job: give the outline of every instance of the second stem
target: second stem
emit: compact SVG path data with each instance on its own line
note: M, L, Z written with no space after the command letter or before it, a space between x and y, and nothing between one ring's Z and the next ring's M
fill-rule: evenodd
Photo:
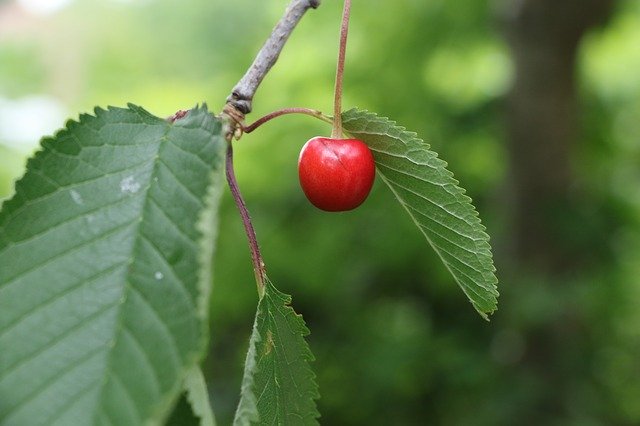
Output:
M240 212L247 237L249 241L249 245L252 257L253 267L256 280L257 288L260 299L263 297L265 291L266 275L265 267L258 243L255 231L250 218L246 205L239 189L235 175L233 161L233 148L232 143L230 140L228 143L226 159L226 177L234 200Z

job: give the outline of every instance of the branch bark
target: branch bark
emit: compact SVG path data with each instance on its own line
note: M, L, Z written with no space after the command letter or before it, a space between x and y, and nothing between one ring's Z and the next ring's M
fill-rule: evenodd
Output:
M292 32L307 10L311 8L316 9L320 4L320 0L292 0L282 17L263 46L252 64L246 73L234 88L231 94L227 99L227 103L242 113L247 115L252 109L252 101L256 91L263 79L276 62L283 48Z

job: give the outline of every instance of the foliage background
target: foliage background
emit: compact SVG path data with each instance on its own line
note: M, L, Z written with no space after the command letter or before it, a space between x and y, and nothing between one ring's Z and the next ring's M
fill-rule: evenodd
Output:
M358 106L392 118L420 134L439 152L475 201L492 238L500 282L500 308L489 323L482 322L389 191L378 182L365 206L351 213L325 214L310 207L298 187L296 165L299 149L309 137L330 132L328 127L307 117L285 117L243 138L236 148L237 175L253 217L271 277L283 291L293 294L295 309L303 314L312 332L310 340L322 396L319 402L323 424L453 424L457 425L546 424L581 425L638 424L640 420L640 310L640 72L640 3L621 0L607 25L590 32L581 43L577 63L580 137L570 153L574 186L567 189L569 207L542 224L558 235L549 252L562 245L571 261L561 269L546 270L513 254L511 191L505 127L506 96L515 78L510 52L501 32L500 2L468 0L403 0L395 2L354 2L345 85L345 107ZM205 100L217 111L286 6L286 0L160 0L6 1L0 1L0 197L8 196L38 138L62 126L64 120L94 107L134 102L163 117ZM242 225L228 193L223 198L212 307L212 342L205 369L220 424L228 424L237 402L241 375L257 299ZM328 1L305 17L257 95L251 120L280 107L303 106L330 112L341 2ZM37 6L59 4L60 9L44 14Z

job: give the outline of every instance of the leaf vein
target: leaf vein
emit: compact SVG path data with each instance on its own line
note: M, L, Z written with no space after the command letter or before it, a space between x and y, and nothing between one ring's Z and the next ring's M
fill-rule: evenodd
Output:
M142 419L141 415L138 409L130 390L125 385L122 381L120 377L118 376L116 371L112 370L110 376L113 382L116 386L122 390L122 394L126 402L130 412L136 420L135 424L140 424Z
M71 184L59 186L56 190L33 199L27 198L20 192L15 193L23 198L24 202L19 208L12 212L9 216L5 216L7 220L14 216L16 216L28 207L38 202L45 201L51 198L61 192L68 189L76 189L85 184L94 182L114 176L137 170L143 165L145 165L150 162L147 160L137 163L129 167L84 180L78 181ZM32 168L27 170L29 173L29 171L39 170ZM1 215L0 219L2 219Z
M196 201L200 206L202 204L201 203L197 195L193 192L191 188L190 188L179 179L177 175L166 162L159 157L158 156L158 161L165 166L165 167L173 177L176 182Z
M101 308L87 317L83 318L74 325L66 330L61 334L55 337L46 344L40 347L29 355L10 366L5 368L0 375L0 382L16 369L21 367L26 364L27 364L43 354L54 346L72 335L72 334L107 312L111 309L119 305L120 301L118 302Z
M69 296L86 285L93 283L98 279L106 275L123 266L126 262L119 262L88 277L85 277L47 299L34 306L28 311L0 329L0 339L12 329L16 327L26 319L33 316L43 309L65 296Z
M39 395L55 384L56 381L79 368L92 359L102 351L105 347L99 346L90 351L79 358L70 363L64 368L59 371L42 384L37 387L34 391L27 395L9 410L5 413L4 422L7 424L11 424L8 420L18 410L32 401Z
M45 260L31 268L20 272L17 276L12 277L6 282L0 285L0 290L13 284L26 275L40 269L65 256L66 255L84 248L100 240L111 236L119 232L125 228L136 222L136 219L120 224L113 228L77 245L71 247Z
M151 238L143 233L141 233L142 239L147 242L156 254L160 257L167 267L173 277L179 285L178 287L183 291L183 296L188 300L190 307L196 308L196 302L192 297L185 282L184 281L175 270L174 266L173 266L161 251L160 249Z

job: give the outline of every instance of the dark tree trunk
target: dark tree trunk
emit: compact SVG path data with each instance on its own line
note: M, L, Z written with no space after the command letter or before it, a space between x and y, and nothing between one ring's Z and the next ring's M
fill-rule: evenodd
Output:
M616 0L505 0L507 6L504 17L505 30L515 68L515 80L508 99L506 115L510 176L509 216L512 221L510 252L517 270L535 269L538 273L559 276L579 265L584 253L573 244L567 230L568 220L576 221L581 202L572 168L573 152L580 140L579 113L576 78L576 60L580 41L589 29L604 22L613 11ZM577 377L583 378L590 374L592 358L585 354L583 362L566 363L567 354L577 352L590 353L590 336L581 311L576 305L563 299L562 293L551 284L547 290L562 300L563 306L557 317L551 314L531 329L526 330L526 349L517 371L540 379L546 385L546 393L538 395L531 418L523 424L534 424L571 415L568 411ZM527 282L520 282L519 294L526 294ZM579 222L570 232L581 229ZM534 286L542 286L543 282L535 282Z
M575 76L576 54L580 40L590 28L603 22L611 13L616 0L507 0L504 18L506 33L515 67L515 81L509 97L506 119L511 172L510 180L512 192L509 202L513 224L511 247L516 262L551 272L566 269L574 260L570 249L564 245L554 226L554 218L566 213L572 198L573 178L571 163L572 151L579 136Z

